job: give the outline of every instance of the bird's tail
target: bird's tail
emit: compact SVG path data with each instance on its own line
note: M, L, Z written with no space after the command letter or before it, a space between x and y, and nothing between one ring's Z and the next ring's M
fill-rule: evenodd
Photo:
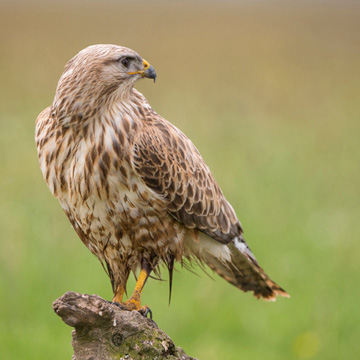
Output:
M289 297L288 293L274 282L269 277L260 266L241 235L226 245L228 247L230 257L226 259L218 259L214 258L208 262L209 267L230 283L244 291L252 291L257 298L263 298L270 301L275 301L277 296Z

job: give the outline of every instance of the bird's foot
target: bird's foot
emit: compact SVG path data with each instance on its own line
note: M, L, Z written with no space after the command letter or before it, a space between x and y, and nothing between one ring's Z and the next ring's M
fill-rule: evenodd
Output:
M141 305L140 301L131 298L127 300L127 301L119 303L120 302L114 302L113 300L113 304L117 305L120 309L128 311L138 311L141 315L145 317L149 314L150 320L152 320L152 312L148 305L142 306Z
M138 310L140 314L144 316L144 318L145 316L146 318L149 313L149 319L152 320L152 312L149 306L145 305L146 306L143 306Z

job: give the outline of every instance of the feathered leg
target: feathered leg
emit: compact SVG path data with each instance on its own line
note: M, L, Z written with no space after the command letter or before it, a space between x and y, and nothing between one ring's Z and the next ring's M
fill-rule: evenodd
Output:
M132 311L136 310L143 314L145 317L149 311L151 315L151 309L146 305L141 307L141 294L145 284L151 272L151 268L148 262L143 259L141 270L136 283L134 291L130 298L126 301L122 303L122 298L125 290L122 286L118 286L117 290L114 297L113 302L119 303L121 308L125 310Z

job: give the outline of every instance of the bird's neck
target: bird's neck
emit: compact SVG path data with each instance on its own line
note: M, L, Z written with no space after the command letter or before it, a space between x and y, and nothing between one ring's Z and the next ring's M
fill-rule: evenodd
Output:
M113 113L114 109L128 108L132 106L134 101L136 102L139 98L139 94L144 99L142 95L133 88L131 87L120 92L116 90L112 92L108 91L96 96L75 94L69 95L58 91L55 96L51 109L52 116L58 123L61 127L72 127L76 128L84 126L90 122L101 118L107 113Z
M64 96L60 93L57 93L51 108L51 114L53 118L61 128L71 128L75 133L80 131L85 127L97 122L101 122L105 119L117 119L123 116L134 119L144 120L152 109L143 95L132 87L129 91L116 94L116 91L110 94L94 97L84 96Z

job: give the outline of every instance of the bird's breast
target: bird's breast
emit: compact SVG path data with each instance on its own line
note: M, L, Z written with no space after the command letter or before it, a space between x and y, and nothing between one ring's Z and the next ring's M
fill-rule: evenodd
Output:
M141 125L133 123L129 115L119 119L115 117L109 121L98 122L83 128L80 133L74 134L70 129L60 130L50 121L38 124L37 131L39 159L43 174L53 195L57 197L79 236L89 249L101 259L119 259L120 253L130 257L140 253L156 253L161 257L169 251L178 254L184 235L184 228L168 214L166 200L146 186L142 179L135 173L131 165L132 138Z
M93 148L88 147L86 143L80 143L75 150L68 168L63 175L66 179L66 189L60 193L58 197L64 210L67 214L75 229L91 251L102 259L106 251L131 254L135 252L152 251L156 253L166 253L171 247L175 253L175 245L182 241L184 231L180 225L168 214L166 200L148 188L139 176L133 170L125 147L120 151L115 152L111 141L105 138L102 146L97 145L97 156L92 155Z

